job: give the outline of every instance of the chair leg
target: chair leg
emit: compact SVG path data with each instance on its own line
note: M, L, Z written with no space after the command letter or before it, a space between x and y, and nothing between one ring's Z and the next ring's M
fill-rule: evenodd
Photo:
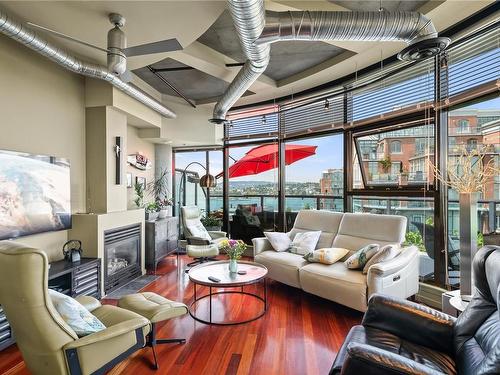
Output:
M183 344L187 341L184 339L157 339L156 336L156 323L151 323L151 331L148 337L148 344L152 349L154 360L154 369L157 370L159 369L159 364L157 358L155 347L156 345L161 344L175 343L179 343Z

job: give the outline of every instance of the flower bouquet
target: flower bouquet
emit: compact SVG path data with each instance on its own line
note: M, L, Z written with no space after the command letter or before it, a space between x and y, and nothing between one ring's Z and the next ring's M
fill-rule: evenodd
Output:
M221 250L226 252L230 261L229 262L229 270L232 274L237 272L237 260L240 259L246 249L246 245L243 241L239 240L225 240L220 247Z

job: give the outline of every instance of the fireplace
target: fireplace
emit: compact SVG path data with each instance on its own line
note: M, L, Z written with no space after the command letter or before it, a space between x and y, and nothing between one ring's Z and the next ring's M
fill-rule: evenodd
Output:
M106 294L116 289L141 275L141 224L136 224L105 231L104 236L104 286Z

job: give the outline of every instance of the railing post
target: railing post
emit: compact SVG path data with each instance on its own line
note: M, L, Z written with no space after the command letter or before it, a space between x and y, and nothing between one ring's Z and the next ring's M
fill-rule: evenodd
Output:
M316 209L319 210L320 210L320 197L316 197Z
M495 232L496 228L496 202L494 201L490 201L488 204L488 210L489 228L489 233L491 233Z

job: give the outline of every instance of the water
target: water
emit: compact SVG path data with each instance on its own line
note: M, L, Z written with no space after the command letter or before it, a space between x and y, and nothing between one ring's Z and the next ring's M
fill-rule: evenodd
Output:
M286 197L286 211L296 212L303 209L317 209L317 199L309 197L305 198L297 197L298 198ZM238 205L245 205L256 204L259 208L261 205L261 198L257 197L230 197L229 203L229 207L231 214L235 211ZM273 197L264 197L264 206L263 211L278 212L278 199ZM332 209L337 208L338 210L342 210L342 199L321 199L320 203L323 203L328 206L323 208ZM223 197L211 197L210 202L210 210L222 210L223 206Z

